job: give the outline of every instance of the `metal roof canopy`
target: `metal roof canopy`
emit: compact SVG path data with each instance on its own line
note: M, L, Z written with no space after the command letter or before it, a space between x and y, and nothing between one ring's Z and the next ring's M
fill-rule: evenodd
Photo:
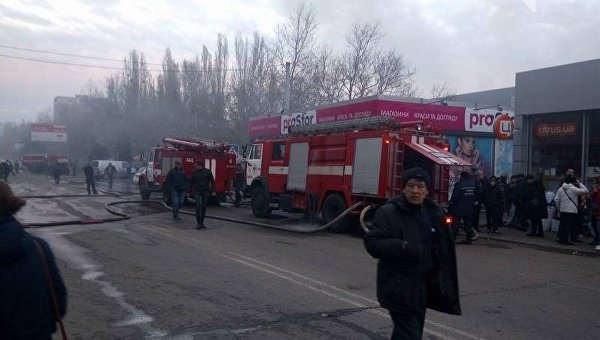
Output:
M431 160L438 164L442 165L455 166L473 166L470 162L466 161L455 155L438 147L432 145L421 143L417 143L411 142L406 144L407 146Z

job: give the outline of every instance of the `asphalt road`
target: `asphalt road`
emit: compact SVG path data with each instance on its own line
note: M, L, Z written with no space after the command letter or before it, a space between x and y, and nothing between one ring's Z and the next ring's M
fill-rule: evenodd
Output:
M366 255L360 237L327 233L300 234L217 220L207 220L207 230L195 230L193 216L184 216L182 221L173 221L168 213L160 213L158 209L130 205L122 207L134 216L131 220L118 223L64 226L29 230L49 241L54 250L69 291L69 307L65 322L72 339L388 339L391 333L391 322L385 310L378 308L375 296L375 260ZM461 299L464 315L458 317L427 311L425 339L600 339L600 259L539 250L520 245L481 239L471 246L457 245ZM102 218L111 216L102 208L106 202L128 198L92 197L30 199L18 218L24 222L45 221L78 218ZM20 175L10 179L19 194L50 194L85 193L82 187L61 182L58 186L43 177ZM208 214L253 221L250 210L230 207L210 207ZM298 222L292 216L283 216L273 222L291 225Z

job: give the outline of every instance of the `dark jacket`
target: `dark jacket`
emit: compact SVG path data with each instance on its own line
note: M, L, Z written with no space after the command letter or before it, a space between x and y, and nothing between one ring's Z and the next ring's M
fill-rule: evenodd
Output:
M197 170L192 174L191 185L194 191L195 192L202 193L207 192L214 189L214 179L211 171L206 168L202 168Z
M83 171L87 182L91 182L94 181L94 169L89 165L87 165L83 167Z
M167 190L173 189L177 191L185 191L188 186L188 180L185 174L182 170L176 169L171 169L168 173L165 182L165 186Z
M476 200L476 189L475 184L473 180L468 178L461 178L460 181L455 184L449 204L449 212L454 216L472 216L474 211L474 203Z
M496 207L502 204L502 196L500 191L497 185L492 185L489 183L487 183L484 188L483 191L483 204L487 207Z
M545 194L545 189L543 185L538 181L534 181L525 185L523 194L524 196L526 218L531 219L543 219L548 217L547 210L547 204Z
M114 165L111 164L105 168L104 173L108 175L109 178L112 178L117 172L117 171Z
M425 247L428 231L423 222L421 208L408 203L402 194L379 208L374 217L372 228L365 236L364 241L365 247L369 254L375 258L379 259L377 275L377 296L381 306L390 310L411 313L422 311L425 307L449 314L460 315L461 311L459 298L456 260L454 246L449 228L445 227L443 212L432 200L426 199L423 206L429 217L434 231L430 233L431 247ZM426 273L427 263L430 259L430 271Z
M53 309L45 276L42 260L34 247L33 239L37 241L44 251L53 281L58 302L60 314L64 316L66 311L67 293L52 252L46 242L25 232L20 223L12 217L0 217L0 339L51 339L51 333L56 331Z

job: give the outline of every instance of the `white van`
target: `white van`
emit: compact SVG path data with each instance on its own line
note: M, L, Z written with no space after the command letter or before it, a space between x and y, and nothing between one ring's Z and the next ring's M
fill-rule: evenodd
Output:
M94 176L98 179L105 178L105 174L104 172L110 162L115 167L116 173L115 177L120 178L128 178L130 175L130 166L128 162L119 161L111 160L92 160L91 165L94 170Z

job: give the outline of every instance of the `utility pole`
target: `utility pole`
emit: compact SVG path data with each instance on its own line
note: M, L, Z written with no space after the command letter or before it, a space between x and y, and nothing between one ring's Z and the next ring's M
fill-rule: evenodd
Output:
M290 79L290 62L286 62L285 65L285 88L284 109L284 113L286 114L290 114L290 99L291 93L290 95L291 90Z

